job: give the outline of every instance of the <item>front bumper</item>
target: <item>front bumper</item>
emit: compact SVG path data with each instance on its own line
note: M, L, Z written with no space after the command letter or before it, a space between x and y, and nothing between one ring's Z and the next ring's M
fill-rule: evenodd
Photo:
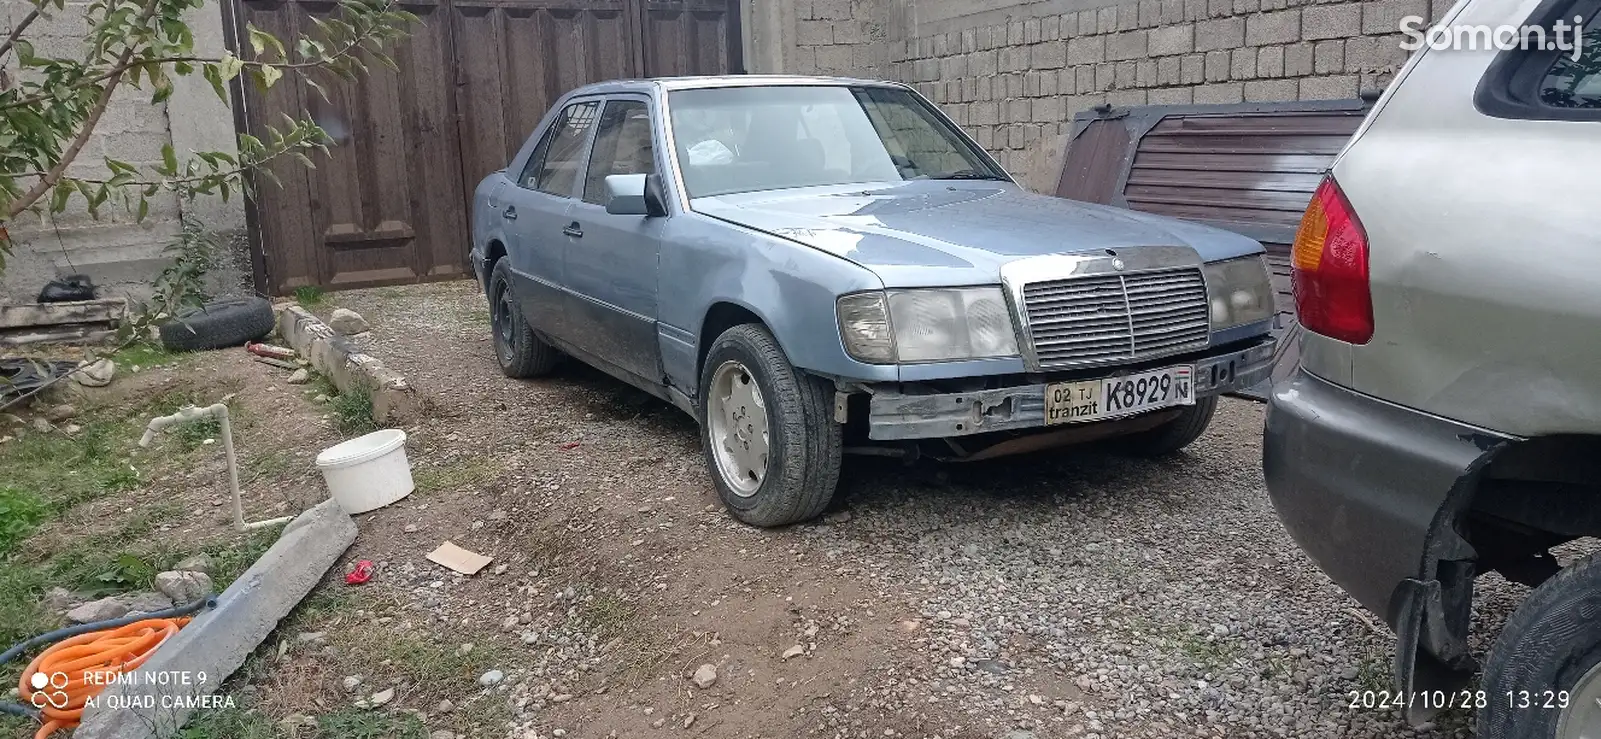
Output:
M956 437L984 433L1045 428L1045 383L959 393L911 394L883 389L873 390L869 407L869 438L876 440L897 440ZM1267 379L1271 372L1275 341L1269 338L1251 347L1194 360L1196 398L1249 388ZM1154 366L1170 366L1187 363L1175 360L1171 362L1155 361ZM1104 377L1127 373L1128 368L1115 368Z

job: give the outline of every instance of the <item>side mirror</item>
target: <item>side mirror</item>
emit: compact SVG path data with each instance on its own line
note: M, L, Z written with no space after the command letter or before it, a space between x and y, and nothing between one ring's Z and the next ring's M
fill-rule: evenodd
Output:
M642 174L607 175L604 180L608 193L606 210L609 214L643 216L648 214L645 195L646 189L646 175Z
M608 175L604 180L608 193L606 209L609 214L641 216L665 216L667 213L660 180L658 175L632 174Z

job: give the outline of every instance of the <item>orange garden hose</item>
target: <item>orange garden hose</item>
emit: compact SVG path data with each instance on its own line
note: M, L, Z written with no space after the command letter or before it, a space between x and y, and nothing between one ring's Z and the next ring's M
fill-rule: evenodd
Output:
M23 702L40 708L43 724L34 739L45 739L57 730L75 727L79 724L86 702L97 695L118 675L141 666L156 649L190 621L190 617L143 619L117 628L86 633L63 640L44 650L24 670L19 681L20 696Z

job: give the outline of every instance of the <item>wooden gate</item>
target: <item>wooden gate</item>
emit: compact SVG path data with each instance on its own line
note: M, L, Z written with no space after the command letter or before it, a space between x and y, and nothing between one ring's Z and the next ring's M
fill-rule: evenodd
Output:
M291 74L265 93L245 84L236 117L243 130L257 136L283 116L311 115L334 139L331 156L312 169L287 161L271 165L282 186L261 181L248 211L257 290L269 294L285 294L303 286L342 289L470 276L467 263L469 202L478 180L505 165L555 100L569 90L591 82L628 77L734 73L742 70L738 0L399 0L422 21L393 54L399 71L374 64L362 80L347 83L330 74L318 78L328 99ZM334 12L328 0L236 0L230 10L239 39L248 23L286 40L313 30L310 18Z
M1238 232L1264 243L1276 293L1278 345L1273 381L1288 375L1298 363L1300 326L1296 320L1290 285L1289 249L1302 214L1322 176L1365 116L1369 100L1340 100L1231 105L1160 106L1094 110L1076 115L1074 131L1057 189L1057 196L1113 205L1201 222ZM1241 394L1264 398L1265 386Z

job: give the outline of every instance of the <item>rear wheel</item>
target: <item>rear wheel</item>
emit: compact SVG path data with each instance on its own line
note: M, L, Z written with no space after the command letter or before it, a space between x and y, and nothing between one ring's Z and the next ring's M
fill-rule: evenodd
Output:
M1115 443L1122 449L1137 456L1156 457L1172 454L1190 445L1205 432L1215 412L1217 395L1198 399L1195 405L1187 407L1174 419L1154 428L1114 439Z
M524 318L511 286L511 272L505 258L496 262L491 274L488 293L491 313L491 324L497 361L504 374L513 378L530 378L548 374L555 366L560 356L557 350L540 340Z
M700 417L706 462L720 497L736 518L756 526L777 526L806 520L823 513L836 489L842 453L842 429L832 418L828 385L793 368L769 332L757 324L744 324L723 332L709 349L700 383Z
M1561 571L1534 590L1508 620L1487 658L1481 685L1486 693L1486 706L1479 711L1479 736L1485 739L1593 739L1601 736L1601 622L1595 618L1601 609L1601 555L1594 555Z

